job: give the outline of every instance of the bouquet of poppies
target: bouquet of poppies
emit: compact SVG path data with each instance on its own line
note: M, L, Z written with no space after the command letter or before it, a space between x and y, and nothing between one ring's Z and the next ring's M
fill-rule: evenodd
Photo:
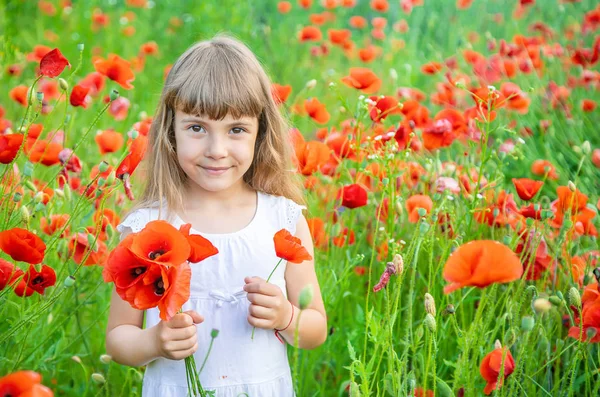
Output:
M191 269L189 263L197 263L219 252L208 240L199 235L190 234L191 224L185 224L178 230L166 221L156 220L148 223L140 232L127 235L110 254L103 271L103 277L106 282L113 282L119 296L134 308L142 310L158 307L161 320L168 321L181 310L182 305L189 299L190 291ZM203 396L206 394L201 386L193 355L185 359L188 387L190 394Z

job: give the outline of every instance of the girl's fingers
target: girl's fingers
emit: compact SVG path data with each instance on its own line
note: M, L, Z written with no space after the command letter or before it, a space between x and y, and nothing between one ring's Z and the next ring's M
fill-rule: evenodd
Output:
M250 304L249 311L250 315L256 318L263 319L271 320L273 317L273 311L269 308L252 304L251 306Z
M169 350L172 354L176 352L188 350L192 348L196 343L197 341L195 335L194 337L184 340L175 340L168 342L165 346L165 350Z
M270 296L257 293L247 293L247 298L252 304L265 307L273 307L273 297Z
M259 328L268 329L272 329L272 322L273 321L254 317L253 315L248 315L247 319L249 324L255 327Z
M179 328L173 329L170 332L171 336L171 340L178 341L182 340L186 340L196 335L196 327L197 326L194 325L183 328Z

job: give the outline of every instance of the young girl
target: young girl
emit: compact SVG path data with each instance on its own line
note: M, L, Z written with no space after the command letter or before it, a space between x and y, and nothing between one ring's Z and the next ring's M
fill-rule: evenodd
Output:
M213 333L218 333L200 377L204 389L216 391L215 396L285 397L294 395L291 373L284 342L278 335L293 345L301 289L311 283L314 288L312 303L303 311L298 328L300 348L311 349L323 344L327 335L326 315L312 259L300 264L279 265L268 284L266 279L278 261L274 248L273 235L284 227L299 239L313 257L313 245L307 223L301 212L301 190L293 171L291 146L286 125L271 95L270 82L265 72L251 51L237 40L218 35L215 39L195 44L176 61L167 77L156 115L149 134L147 185L139 203L117 228L123 237L132 232L139 232L150 220L165 219L178 229L181 224L191 223L193 232L210 240L219 250L218 254L192 266L190 297L183 307L184 312L165 322L159 319L158 309L140 311L132 308L113 291L106 340L107 353L118 363L133 366L147 365L143 383L143 396L171 397L187 395L187 388L184 358L194 354L199 369L208 351ZM250 335L256 326L254 340Z

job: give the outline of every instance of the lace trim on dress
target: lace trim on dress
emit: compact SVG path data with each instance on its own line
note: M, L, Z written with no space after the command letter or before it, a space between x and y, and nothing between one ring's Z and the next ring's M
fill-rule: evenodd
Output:
M286 222L285 226L291 234L295 234L296 226L298 220L301 213L303 209L306 209L306 206L299 205L292 200L286 199Z

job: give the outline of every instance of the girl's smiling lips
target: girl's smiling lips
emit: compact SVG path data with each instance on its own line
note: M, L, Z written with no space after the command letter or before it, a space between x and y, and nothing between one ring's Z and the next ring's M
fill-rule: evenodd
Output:
M201 166L199 167L206 171L209 175L220 175L227 171L227 170L231 168L232 167L207 167Z

